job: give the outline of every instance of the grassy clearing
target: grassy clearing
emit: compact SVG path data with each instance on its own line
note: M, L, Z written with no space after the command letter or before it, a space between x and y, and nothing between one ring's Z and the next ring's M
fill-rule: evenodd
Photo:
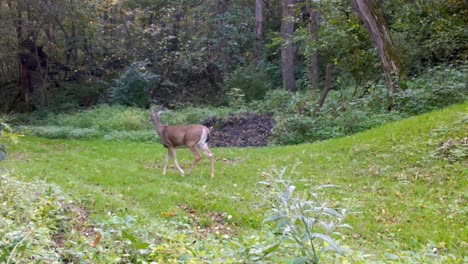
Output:
M1 164L25 180L40 179L58 184L78 200L84 200L92 211L93 218L102 218L110 212L119 215L133 214L143 222L150 222L155 218L184 218L189 208L196 211L202 218L202 224L209 226L212 220L208 216L217 212L233 216L228 221L239 234L261 227L265 211L257 206L259 202L257 193L263 191L257 183L265 178L265 171L288 166L288 177L295 182L299 189L304 187L301 180L306 179L316 184L339 184L339 189L327 192L331 200L336 200L349 206L354 213L346 221L354 228L346 234L344 239L349 246L382 256L386 253L397 253L407 250L420 251L427 248L437 248L440 254L451 254L460 257L466 256L468 235L465 228L467 219L467 149L463 142L468 133L467 103L390 124L349 137L317 143L283 147L251 148L240 149L228 148L213 149L217 162L216 179L210 180L208 159L204 159L190 177L182 177L173 169L165 176L161 175L165 151L158 143L120 142L97 140L53 140L36 137L24 137L20 144L10 147L10 158ZM186 150L178 150L178 156L183 166L189 166L192 155ZM440 150L440 144L448 141L459 142L452 154Z

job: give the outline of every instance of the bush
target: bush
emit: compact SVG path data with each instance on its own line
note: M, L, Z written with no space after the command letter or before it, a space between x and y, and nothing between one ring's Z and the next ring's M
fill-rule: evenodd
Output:
M106 105L98 105L96 108L79 112L72 114L65 114L51 115L37 123L43 124L79 128L92 128L102 132L118 131L141 130L147 130L153 128L149 120L149 114L148 110L131 107L127 107L116 105L112 106Z
M245 102L249 102L253 100L259 100L263 99L266 93L271 87L268 74L262 68L252 65L238 68L229 75L225 80L225 86L228 93L232 93L234 89L239 89L245 97ZM239 94L238 92L235 94Z
M33 134L37 136L53 139L88 139L95 138L101 135L99 132L94 129L84 128L79 128L56 126L24 126L19 128Z
M148 61L140 61L132 64L133 65L128 66L119 79L115 80L116 84L110 91L110 101L116 103L128 106L147 107L150 103L151 99L150 94L150 89L160 78L160 76L152 73L147 70L149 63Z
M312 111L317 99L314 93L299 93L293 96L282 96L280 91L272 97L283 101L281 108L277 113L277 123L273 130L273 144L296 144L339 137L359 132L391 122L397 121L410 116L420 114L460 102L468 100L468 91L466 87L466 66L456 69L449 67L435 67L420 77L408 81L408 89L390 95L385 86L379 84L369 87L370 94L365 96L356 98L350 88L339 91L330 91L325 103L318 115L313 115ZM258 109L269 107L269 103L274 107L274 101L265 100L257 104Z
M468 72L468 67L462 67L457 69L449 66L434 67L420 77L409 82L408 89L399 93L393 94L393 109L403 113L414 115L423 113L457 103L466 101L468 98L468 93L466 79Z
M2 210L0 214L0 263L27 263L31 262L54 263L60 263L60 255L54 250L49 250L56 247L54 236L60 229L61 222L66 218L62 205L64 199L59 190L51 186L31 183L31 184L19 182L14 179L5 171L0 171L0 192L2 199Z
M144 142L153 141L157 141L159 137L157 135L155 131L156 130L146 130L142 131L113 131L108 134L104 135L104 140L115 141L121 141L126 140L131 141Z
M259 100L253 101L249 104L249 108L253 110L261 113L272 112L283 113L287 112L291 112L292 108L294 104L295 96L289 92L282 89L275 89L267 92L263 100Z

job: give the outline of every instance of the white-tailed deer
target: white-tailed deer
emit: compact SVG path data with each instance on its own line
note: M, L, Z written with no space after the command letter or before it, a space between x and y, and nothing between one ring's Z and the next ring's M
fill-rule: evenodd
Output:
M167 126L163 125L160 119L160 115L163 111L162 107L158 110L152 109L151 114L151 118L155 128L162 141L163 146L168 149L163 170L163 175L166 175L167 166L170 158L172 158L175 166L184 177L184 170L179 166L176 155L176 148L186 147L194 154L194 161L188 171L189 175L201 159L198 148L202 150L205 155L210 159L211 167L210 177L214 178L214 157L207 144L210 132L208 128L202 125L171 126Z

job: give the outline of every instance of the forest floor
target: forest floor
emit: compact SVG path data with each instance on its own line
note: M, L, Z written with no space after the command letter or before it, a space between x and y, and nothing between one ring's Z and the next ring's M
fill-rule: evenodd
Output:
M202 123L211 129L211 132L209 141L211 146L216 147L259 147L267 145L272 132L271 132L275 122L273 115L273 113L262 114L248 113L239 114L221 118L214 117L208 118Z

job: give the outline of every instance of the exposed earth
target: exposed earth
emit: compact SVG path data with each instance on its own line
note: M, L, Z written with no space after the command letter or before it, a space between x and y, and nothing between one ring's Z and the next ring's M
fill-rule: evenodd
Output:
M206 126L211 130L209 141L210 146L217 147L257 147L266 146L271 135L271 131L275 122L273 117L273 113L262 114L248 113L242 113L222 118L211 117L206 119L202 124Z

